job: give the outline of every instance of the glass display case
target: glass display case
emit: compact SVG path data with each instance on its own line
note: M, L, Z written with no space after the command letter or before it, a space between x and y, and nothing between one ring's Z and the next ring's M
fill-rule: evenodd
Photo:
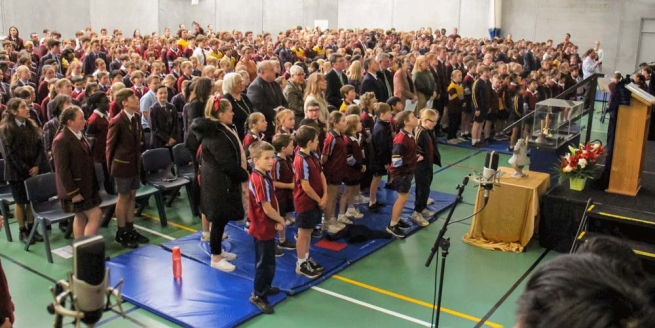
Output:
M536 104L535 111L531 119L527 118L525 124L531 124L528 131L530 131L529 146L539 148L544 148L557 149L579 135L581 129L579 125L575 125L574 121L579 118L583 110L583 102L559 99L547 99Z

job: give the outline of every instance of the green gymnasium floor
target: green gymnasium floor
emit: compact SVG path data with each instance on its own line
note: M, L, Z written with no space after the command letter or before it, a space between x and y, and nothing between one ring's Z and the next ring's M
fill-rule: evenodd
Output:
M396 241L347 268L336 276L301 294L289 297L275 308L275 315L261 315L243 325L245 327L350 327L354 326L397 327L430 326L432 291L434 287L434 263L430 269L424 267L424 262L447 214L443 213L436 222L404 240ZM559 254L542 249L534 239L522 254L489 251L465 244L460 239L469 230L470 220L450 225L446 236L451 238L450 254L447 261L441 320L441 327L513 327L515 323L516 300L522 291L527 277L536 268ZM38 243L25 253L21 242L7 242L3 232L0 237L0 260L5 271L16 308L16 327L47 327L52 325L53 316L48 314L46 307L52 300L49 290L55 280L63 279L72 268L72 260L55 255L53 264L47 263L42 244ZM156 220L157 213L153 206L144 213L150 218L138 218L135 223L146 230L141 232L150 238L153 245L184 236L201 227L199 220L191 217L185 195L167 209L169 226L163 229ZM481 170L486 153L447 145L439 145L444 165L458 163L436 174L432 186L433 190L454 194L456 185L474 169ZM177 326L127 302L124 306L130 319L122 319L113 313L104 313L100 327L172 327ZM472 215L476 189L474 184L469 184L462 203L456 209L453 220ZM112 241L116 228L114 223L109 228L100 230L108 242L108 256L115 256L126 251ZM606 125L600 123L596 114L591 138L605 140ZM64 239L62 234L56 228L50 239L54 249L68 245L70 241ZM8 227L16 239L18 229L14 219ZM501 166L507 166L508 155L501 155ZM581 122L586 125L586 117Z

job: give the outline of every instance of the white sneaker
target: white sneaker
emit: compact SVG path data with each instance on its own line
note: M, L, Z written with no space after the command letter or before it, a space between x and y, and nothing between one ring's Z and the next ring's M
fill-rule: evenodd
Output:
M288 213L285 216L285 220L287 225L294 224L295 222L295 217Z
M430 205L435 203L434 199L430 198L428 198L427 203L427 205Z
M345 224L339 222L334 218L330 219L332 220L326 221L324 222L322 227L323 231L325 231L331 234L334 234L344 229L345 228Z
M354 223L345 215L347 214L339 214L337 221L344 224L350 224Z
M201 239L200 237L201 242L209 242L210 240L210 232L208 231L203 231L201 234Z
M430 218L434 216L435 214L435 212L433 212L427 209L424 209L421 213L422 216L428 218Z
M415 212L414 211L411 217L412 221L421 226L424 227L429 225L429 222L422 217L421 213Z
M224 250L222 250L222 252L220 255L222 258L228 261L233 261L237 259L237 255L233 253L230 253Z
M360 219L364 217L364 214L358 211L358 210L354 208L350 208L346 211L345 216L348 217L356 219Z
M232 264L228 262L225 258L224 258L217 262L211 261L210 260L210 265L211 267L219 270L225 272L230 272L234 271L236 267Z
M370 198L362 195L360 194L361 195L356 196L354 200L354 203L357 204L368 204L370 200Z

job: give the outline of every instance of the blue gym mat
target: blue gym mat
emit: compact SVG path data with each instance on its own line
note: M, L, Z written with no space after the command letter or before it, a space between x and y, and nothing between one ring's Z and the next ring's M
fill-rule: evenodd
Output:
M252 281L214 269L209 266L186 258L182 259L183 274L181 279L177 280L172 277L171 253L159 247L151 246L143 246L133 251L117 256L106 263L110 271L109 285L114 286L121 278L125 281L121 292L126 300L182 326L189 327L234 327L262 313L248 301L254 286ZM286 296L283 292L269 297L269 303L274 304L281 302Z
M276 258L276 271L273 285L285 292L292 295L303 291L321 282L345 268L348 264L345 259L337 258L317 252L311 252L311 257L326 268L321 276L313 280L295 273L297 257L295 250L283 250L284 256ZM230 237L222 242L224 250L237 255L237 259L232 262L237 268L228 274L252 281L254 279L255 263L254 239L241 228L228 224L224 232ZM162 244L163 248L170 251L174 247L179 246L183 256L194 260L208 266L211 258L209 243L200 241L200 231L193 234Z

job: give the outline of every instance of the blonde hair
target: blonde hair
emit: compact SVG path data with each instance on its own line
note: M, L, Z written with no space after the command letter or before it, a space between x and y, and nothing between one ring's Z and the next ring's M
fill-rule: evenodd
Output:
M363 77L363 72L361 62L358 60L354 60L351 64L348 70L347 76L349 80L357 81L361 81Z
M425 56L420 56L416 58L416 59L412 73L416 73L424 71L423 70L421 67L421 64L428 61L428 58Z
M341 119L345 116L344 114L338 111L334 111L329 114L327 123L328 125L328 129L332 130L336 124L338 124Z
M30 70L27 66L23 65L22 65L18 67L15 72L11 79L11 83L10 83L12 86L18 82L19 81L19 77L22 73L26 72L30 72Z
M223 95L223 80L218 80L214 82L214 89L215 93L217 93L221 95Z
M112 84L110 91L110 98L115 101L114 97L117 93L119 91L126 88L126 86L122 83L120 82L116 82Z
M220 122L219 114L227 111L227 109L231 107L231 103L226 99L220 99L219 106L218 110L214 110L214 104L215 98L214 96L210 96L205 107L204 113L205 117L213 121Z
M276 126L276 131L279 131L282 127L282 122L289 116L295 117L294 112L289 109L284 109L278 111L275 118Z
M373 99L375 99L375 95L374 92L366 92L360 96L360 106L364 109L368 110L371 106L373 104Z
M247 119L247 126L249 129L253 129L251 128L262 120L265 120L265 116L262 113L258 112L254 112L249 115Z
M357 132L357 127L360 122L360 116L355 114L351 114L346 116L346 122L347 126L346 127L345 134L351 136L356 134Z
M323 92L320 88L319 83L325 79L324 74L317 72L310 75L308 79L306 84L306 88L304 98L305 100L309 95L313 95L317 98L324 99Z
M439 117L439 113L435 110L430 108L425 108L420 111L420 120L423 120L421 121L428 119L432 120L436 122L437 121Z

